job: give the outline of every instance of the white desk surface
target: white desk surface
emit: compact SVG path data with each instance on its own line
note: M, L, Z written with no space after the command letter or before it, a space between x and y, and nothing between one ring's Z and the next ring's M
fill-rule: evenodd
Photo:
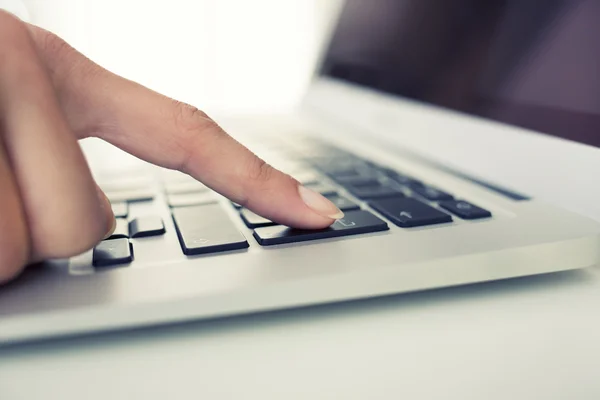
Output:
M238 399L487 399L600 399L600 268L390 297L380 299L174 326L23 345L0 349L0 399Z
M37 343L0 348L0 399L217 399L432 399L600 399L600 266L587 270L389 297L380 299L227 319Z

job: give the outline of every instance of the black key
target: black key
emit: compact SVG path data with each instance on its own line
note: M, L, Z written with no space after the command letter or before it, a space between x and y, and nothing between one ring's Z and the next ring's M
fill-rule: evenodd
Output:
M415 185L411 185L411 189L416 193L425 198L432 201L438 201L449 200L453 199L453 196L445 192L435 188L429 186Z
M130 263L133 259L133 255L130 243L128 239L115 239L113 240L106 240L101 242L94 248L93 255L93 265L97 267L102 267Z
M179 208L173 209L173 217L182 249L185 255L189 255L210 253L241 249L249 247L248 243L243 235L232 222L219 204L210 204L208 205Z
M345 216L326 229L316 230L303 230L285 227L286 226L274 226L255 229L253 235L259 243L264 246L298 242L320 239L389 230L387 223L367 211L360 211L348 211Z
M242 209L240 213L242 219L246 225L250 228L254 228L266 226L275 225L275 223L270 220L263 217L247 209Z
M214 192L203 192L201 193L190 193L172 194L167 196L167 201L170 207L184 207L202 205L216 203L217 199Z
M129 238L129 229L127 219L123 218L116 218L116 225L115 230L112 235L107 239Z
M337 195L330 195L326 196L336 207L342 211L346 211L355 210L360 208L359 205L350 200L345 197L335 194Z
M232 204L234 208L239 209L243 208L242 207L241 205L235 202L231 202L231 204Z
M397 225L404 228L413 227L452 222L452 217L449 215L419 201L411 198L392 198L388 199L377 200L368 204Z
M162 235L165 233L165 229L164 224L161 218L157 216L147 216L141 217L135 219L129 223L129 232L131 238L136 238L154 236Z
M438 203L441 207L449 211L463 219L471 220L475 219L488 218L492 216L491 212L465 201L459 200L452 200L450 201L445 201Z
M320 183L316 182L318 183L308 184L304 185L304 186L325 196L329 195L333 195L337 193L337 189L329 185L324 184Z
M392 180L402 185L409 186L423 186L423 183L420 181L411 177L401 174L389 169L382 169L382 171Z
M360 175L362 170L366 167L365 163L352 158L348 158L338 159L334 158L332 159L320 160L314 164L318 168L328 175L334 177L350 176L355 175Z
M106 195L111 202L138 202L149 201L153 200L154 196L154 191L150 188L136 188L129 190L124 190L112 192L105 192Z
M124 202L115 202L110 204L114 215L117 218L126 218L128 215L128 203Z
M402 197L403 193L400 189L380 183L379 181L375 181L367 184L363 184L355 185L349 184L344 186L348 191L357 197L361 199L368 199L390 197Z

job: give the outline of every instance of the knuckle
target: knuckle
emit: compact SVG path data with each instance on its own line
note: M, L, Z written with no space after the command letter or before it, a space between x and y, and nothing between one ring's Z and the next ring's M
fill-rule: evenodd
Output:
M25 32L26 28L25 24L16 16L6 11L0 9L0 22L1 30L5 33L10 33Z
M28 39L28 33L27 28L23 22L13 15L7 12L0 10L0 39L0 56L3 63L6 59L6 58L11 56L22 48L24 40Z
M39 34L41 35L38 39L38 44L44 52L50 54L56 58L62 58L67 57L76 51L69 44L62 39L56 35L48 31L44 31Z
M260 158L255 155L250 162L248 169L248 180L251 185L260 185L270 181L272 178L274 171L273 167Z
M215 122L207 116L207 114L195 107L182 102L173 100L173 119L177 128L182 132L194 132L215 126Z
M174 137L175 153L180 155L174 168L186 173L189 171L191 163L201 157L202 154L210 149L210 143L214 143L214 139L223 133L216 123L202 111L195 107L185 103L173 100L172 103L172 119L174 123L176 134Z

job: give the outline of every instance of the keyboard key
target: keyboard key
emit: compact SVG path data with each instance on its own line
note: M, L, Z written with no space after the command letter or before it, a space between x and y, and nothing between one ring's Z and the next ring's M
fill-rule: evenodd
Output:
M241 205L235 202L231 202L231 204L232 204L234 208L239 209L243 208L242 207Z
M430 186L415 185L411 185L411 190L416 193L425 198L431 201L438 201L449 200L453 199L453 196L445 192Z
M379 181L373 181L375 182L365 184L353 185L349 184L344 186L347 190L355 196L361 199L369 199L389 197L402 197L403 193L400 189L380 183Z
M337 189L329 185L324 184L320 183L316 182L318 183L308 184L304 185L304 186L325 196L337 194Z
M360 208L359 205L350 200L345 197L335 194L337 195L330 195L326 196L336 207L342 211L346 211L355 210Z
M130 263L133 259L133 255L130 243L128 239L116 239L112 240L106 240L99 243L93 250L93 265L97 267L102 267Z
M138 189L123 190L112 192L105 192L106 195L111 202L137 202L150 201L154 199L154 191L150 188L140 188Z
M420 181L411 177L404 175L392 170L388 169L381 169L381 171L387 175L390 179L402 185L409 186L423 186L423 183Z
M170 207L184 207L201 205L215 203L217 202L217 198L213 192L204 192L200 193L191 193L173 194L167 196L167 201Z
M452 222L452 217L449 215L419 201L411 198L391 198L374 201L368 204L398 226L405 228Z
M126 218L128 215L128 203L124 202L115 202L110 204L114 215L117 218Z
M465 201L459 200L453 200L449 201L444 201L439 203L440 206L463 219L471 220L475 219L488 218L492 216L491 212Z
M135 219L129 223L129 233L131 238L138 238L145 237L162 235L165 233L165 229L164 224L161 218L157 216L147 216L141 217Z
M275 223L270 220L263 217L247 209L242 209L240 213L242 219L246 225L250 228L254 228L266 226L275 225Z
M180 243L184 254L189 255L201 254L241 249L249 247L248 243L243 235L233 223L219 204L210 204L201 206L179 208L173 209L173 217L176 227Z
M111 236L107 239L128 238L129 236L129 228L128 224L127 219L123 218L116 218L116 226L115 230Z
M274 226L255 229L253 235L259 243L264 246L298 242L321 239L388 230L389 228L385 222L369 212L360 210L360 211L348 211L343 219L338 220L328 228L319 230L303 230L285 227L286 226Z

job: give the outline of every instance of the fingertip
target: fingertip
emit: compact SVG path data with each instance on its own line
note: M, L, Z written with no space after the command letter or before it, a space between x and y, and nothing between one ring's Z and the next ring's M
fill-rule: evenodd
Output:
M105 230L106 234L104 236L102 240L106 239L111 236L114 232L116 228L116 219L114 215L110 201L106 195L101 189L100 187L96 185L98 195L101 208L106 220L105 224L106 228Z
M302 185L298 185L298 194L306 206L323 218L333 221L344 217L344 213L328 199L321 194Z

